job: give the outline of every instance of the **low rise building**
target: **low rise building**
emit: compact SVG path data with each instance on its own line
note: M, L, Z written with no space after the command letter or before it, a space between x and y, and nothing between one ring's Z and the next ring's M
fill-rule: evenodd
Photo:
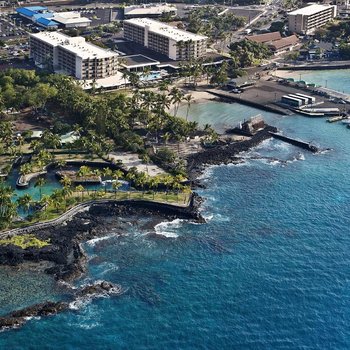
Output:
M59 32L42 32L30 35L30 58L34 61L37 66L44 68L50 68L57 72L73 76L79 79L100 79L115 75L118 67L118 53L101 48L85 41L84 37L70 37Z
M290 51L299 43L299 38L295 35L290 35L292 36L285 37L274 41L271 43L267 45L274 54L278 54L283 52Z
M53 20L58 23L59 23L61 27L68 28L72 28L85 27L90 26L91 22L91 20L85 17L81 17L81 15L79 12L71 11L69 12L65 12L55 13Z
M247 36L246 39L253 41L257 43L270 43L276 40L280 40L282 37L279 31L275 32L267 33L262 34L254 35Z
M314 30L324 25L336 17L337 11L337 5L330 5L312 4L310 5L296 10L288 13L288 23L290 32L294 32L300 34L312 34Z
M135 18L135 19L124 20L124 38L131 41L138 43L152 50L165 55L173 60L185 60L196 59L205 55L207 42L207 37L178 29L164 23L147 18Z
M63 28L67 28L86 27L90 25L91 20L85 17L81 17L81 13L72 11L66 12L58 12L50 11L47 7L39 6L32 6L30 7L25 7L17 8L16 11L19 15L25 18L46 29L55 29L59 27Z
M128 6L124 7L124 19L137 18L155 18L160 17L163 15L176 16L177 12L176 6L163 3L165 4L148 4Z
M256 35L247 36L246 39L248 40L267 45L274 54L278 54L284 52L292 50L299 42L298 36L293 35L286 37L281 36L280 32L270 32L272 33L267 33Z

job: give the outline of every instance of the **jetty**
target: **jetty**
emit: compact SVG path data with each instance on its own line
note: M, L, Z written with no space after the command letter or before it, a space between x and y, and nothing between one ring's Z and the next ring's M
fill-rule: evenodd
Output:
M343 120L349 119L349 117L347 116L342 115L338 116L332 117L328 119L327 118L327 122L332 123Z
M278 133L270 132L269 133L275 138L281 140L285 142L301 148L312 152L315 153L319 151L319 149L315 146L310 143L300 140L288 137Z

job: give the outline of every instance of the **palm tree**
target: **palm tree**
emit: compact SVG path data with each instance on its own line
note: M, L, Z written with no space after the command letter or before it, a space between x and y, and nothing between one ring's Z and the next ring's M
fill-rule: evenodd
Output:
M87 178L91 173L91 169L87 166L81 166L78 171L77 174L77 176L83 178L83 182L85 183L87 179Z
M52 200L50 196L49 195L45 195L41 198L40 203L41 205L44 210L44 217L46 218L47 209L48 207L52 202Z
M55 208L58 213L61 205L63 198L63 194L61 189L58 189L54 190L50 197L53 205Z
M106 167L102 169L102 175L104 178L108 178L112 176L113 175L113 171L110 168ZM104 183L104 188L106 194L106 180Z
M28 194L24 194L17 199L17 203L19 207L23 208L23 209L27 214L29 211L33 201L31 196Z
M23 181L26 181L26 174L27 176L30 172L31 174L32 169L32 165L30 163L26 163L20 166L19 174L23 177Z
M34 187L39 187L39 199L41 202L42 196L42 188L46 183L46 179L43 177L39 177L36 181L34 185Z
M127 81L129 78L129 74L131 73L127 70L124 70L122 73L122 79L124 79L124 84L126 87Z
M75 187L75 189L76 191L81 193L81 201L85 200L84 199L84 192L85 188L81 185L79 185Z
M173 88L172 88L170 92L171 100L174 105L174 116L176 116L178 111L179 106L182 100L184 95L182 91L175 87Z
M155 192L158 187L159 183L159 180L157 176L153 176L155 177L150 177L149 181L148 182L149 186L152 191L153 197L153 201L155 197Z
M140 188L141 186L142 192L142 198L144 195L144 188L145 184L147 184L149 177L146 173L142 172L141 172L139 173L138 173L135 179L135 185Z
M11 199L14 195L14 190L11 186L7 186L1 183L0 188L0 209L1 207L0 214L0 228L4 228L8 227L12 220L17 214L17 207L16 203L12 202Z
M112 185L114 192L115 198L116 200L117 192L118 188L122 186L122 183L116 180L115 180Z
M192 101L193 101L193 98L191 94L187 95L184 98L184 99L187 103L186 119L187 122L188 120L188 116Z
M63 176L60 181L60 182L63 187L61 191L63 196L65 207L66 209L67 201L67 197L71 195L72 194L72 190L71 186L72 182L70 178L66 176Z

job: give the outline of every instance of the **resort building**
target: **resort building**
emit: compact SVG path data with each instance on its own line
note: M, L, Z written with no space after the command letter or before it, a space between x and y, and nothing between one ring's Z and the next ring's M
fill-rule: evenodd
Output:
M131 41L138 43L152 50L165 55L173 60L185 60L196 59L205 55L207 42L207 37L195 34L182 30L173 27L164 23L147 18L135 18L135 19L124 20L124 38Z
M314 30L324 25L331 20L336 17L337 11L337 5L330 5L312 4L306 7L298 9L289 13L288 12L288 17L289 31L301 34L312 34Z
M159 4L148 4L128 6L124 7L124 19L137 18L155 18L160 17L163 15L176 16L177 12L176 6L163 3Z
M117 74L118 60L118 54L112 51L106 50L85 41L84 37L70 37L59 32L43 32L30 35L30 58L34 61L36 65L43 68L52 69L56 72L73 76L77 78L86 80L91 79L99 79L108 77Z

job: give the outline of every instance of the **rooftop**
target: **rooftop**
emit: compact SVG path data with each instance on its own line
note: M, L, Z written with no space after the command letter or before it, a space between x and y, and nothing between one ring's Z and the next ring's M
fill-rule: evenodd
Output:
M326 5L316 4L312 4L303 8L298 9L288 13L288 15L312 15L330 8L335 7L332 5Z
M176 7L171 5L165 4L148 4L150 5L143 4L145 5L127 6L124 9L124 14L127 15L156 15L160 15L165 12L175 12L177 11Z
M272 49L277 50L287 47L296 45L299 41L298 37L295 35L291 35L291 36L279 39L274 41L269 45Z
M143 55L139 54L138 55L134 55L126 56L122 57L121 67L122 66L129 68L140 67L147 66L156 65L160 64L160 62Z
M41 17L37 19L36 23L37 23L43 26L48 27L58 27L58 23L54 21L49 18L47 18Z
M115 56L119 55L115 52L104 49L92 44L85 41L85 38L81 37L70 37L66 35L59 32L44 31L36 34L31 34L31 37L33 37L48 43L54 46L60 46L69 51L75 54L83 59L90 58L106 58Z
M81 14L78 12L69 11L71 12L67 12L55 13L53 19L58 22L64 24L84 23L90 23L91 21L90 19L85 17L81 17Z
M30 17L31 17L40 12L43 12L48 10L48 8L47 7L37 6L33 6L29 7L25 7L17 8L16 11L18 13L25 16Z
M187 41L191 40L195 41L208 39L206 38L208 37L181 30L166 24L162 22L157 21L147 18L136 18L132 19L124 20L124 23L130 23L137 26L144 28L148 26L150 31L158 34L178 42L179 41Z
M259 43L264 43L273 41L282 39L281 38L281 35L279 31L275 32L256 35L247 36L246 39Z

